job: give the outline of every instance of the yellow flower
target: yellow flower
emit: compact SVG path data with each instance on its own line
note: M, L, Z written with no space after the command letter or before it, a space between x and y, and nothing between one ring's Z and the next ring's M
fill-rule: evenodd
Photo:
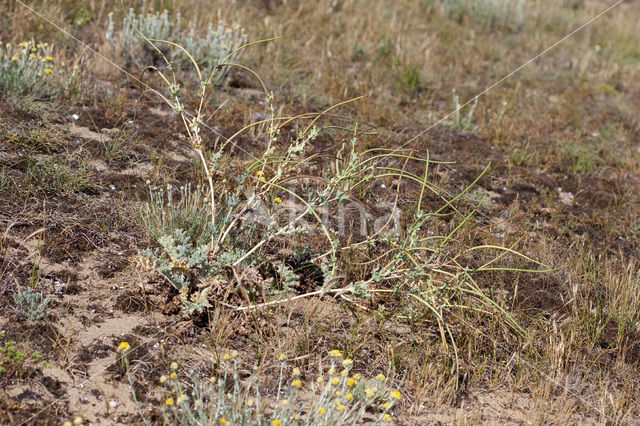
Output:
M339 384L340 383L340 379L338 377L334 377L333 379L332 377L331 384L335 386Z
M340 372L341 376L346 377L348 376L348 370L344 369Z
M319 407L317 411L319 414L324 415L326 413L326 409L323 407Z
M292 385L297 388L301 388L302 384L302 381L298 379L297 379L292 382Z
M53 61L53 57L49 56L46 56L46 60L51 61Z
M221 424L227 424L228 422L225 418L221 418L220 421Z
M32 53L33 52L36 52L38 50L36 49L38 48L35 47L31 48Z
M42 48L42 44L40 43L38 43L37 46L37 48Z
M165 401L165 405L170 406L171 406L175 403L174 402L173 398L167 398Z
M361 379L361 375L359 373L355 373L352 377L354 378L352 379L359 381Z
M237 358L239 354L240 353L236 350L233 350L231 354L232 359L233 358Z
M386 402L382 404L381 407L382 409L386 409L388 408L390 404L389 402Z
M383 374L379 374L374 378L379 381L383 381L385 380L385 376Z
M28 46L29 44L28 42L24 41L25 42L21 42L19 45L19 46L24 48Z
M339 390L338 389L335 393L335 396L341 396L342 394L343 393Z
M347 393L345 396L345 398L348 402L349 401L353 399L353 395L351 393Z
M124 353L129 351L130 349L130 345L128 342L124 341L122 341L119 345L117 350L118 352L122 352Z
M316 380L317 382L318 383L322 383L324 382L324 378L320 376L319 377L318 376Z
M260 177L264 174L263 173L261 170L257 170L259 171L256 171L256 176Z
M289 403L290 402L286 399L284 399L281 401L281 405L283 406L287 406Z
M170 365L170 369L176 371L178 368L178 364L176 362L172 362Z
M342 356L341 352L337 349L336 349L329 351L329 356L333 358L338 358L342 357Z
M353 378L349 378L346 383L348 387L354 387L357 383Z
M225 354L223 357L224 360L230 360L231 358L232 357L228 354Z
M180 397L179 395L176 401L176 404L179 405L186 401L188 398L185 394L181 394Z
M247 402L247 406L250 407L252 407L254 405L254 401L253 399L249 399Z
M72 426L72 423L69 421L67 421L63 423L63 426Z
M345 407L345 406L341 404L337 406L336 409L340 412L344 411Z
M210 376L210 383L215 383L217 379L217 378L212 376L211 378Z
M383 419L384 422L391 422L391 416L389 414L385 414L382 419Z
M292 371L292 375L295 377L297 377L301 375L301 370L300 372L299 368L295 367Z
M44 45L44 47L48 47L48 43L45 42Z
M38 77L42 77L42 73L38 73L37 75Z
M282 201L280 197L276 197L274 200L274 202L276 202L278 204L282 203Z
M370 388L366 388L365 391L365 393L368 398L372 398L374 394L374 391Z
M282 362L284 362L287 358L288 357L284 354L282 354L279 356L279 360Z
M83 418L79 416L75 418L73 423L75 424L73 425L82 425L84 422Z
M36 57L36 55L32 53L30 53L29 56L30 58L35 59Z
M332 368L328 370L328 374L333 375L335 374L336 370L333 368Z
M300 418L301 418L299 414L297 414L294 416L294 420L300 420Z
M52 73L52 70L50 68L46 68L45 71L46 74L48 74Z
M272 422L272 426L281 426L281 422L277 419L274 419Z
M262 176L260 176L259 179L260 182L266 182L266 179Z
M401 399L401 393L399 391L395 390L390 393L390 396L392 399L399 400Z
M11 61L18 61L19 58L17 56L13 56L11 59Z
M171 380L172 379L176 379L177 378L177 374L174 372L173 371L170 375Z
M160 383L164 383L168 380L166 376L162 375L161 375L160 379Z
M78 65L74 65L73 70L75 70L79 69Z
M347 358L343 360L342 364L345 368L349 368L353 365L353 361L352 360Z

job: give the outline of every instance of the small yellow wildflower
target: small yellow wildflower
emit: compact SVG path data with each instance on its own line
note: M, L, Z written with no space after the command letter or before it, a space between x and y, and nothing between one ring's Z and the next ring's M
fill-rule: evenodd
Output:
M11 61L18 61L19 58L17 56L13 56L11 59Z
M346 383L348 387L354 387L357 383L353 378L349 378Z
M399 391L395 390L390 393L390 396L392 399L399 400L401 399L401 393Z
M45 42L43 46L46 47L48 47L48 43Z
M383 419L384 422L391 422L391 420L392 420L390 415L389 414L385 414L382 419Z
M336 372L335 368L330 368L328 372L328 374L333 375L336 373Z
M18 45L21 47L26 48L29 44L29 43L25 41L23 42L22 42Z
M224 360L230 360L231 358L232 357L228 354L225 354L223 357Z
M37 48L42 48L42 44L40 43L38 43L37 46Z
M161 384L166 382L168 380L166 376L162 375L161 374L160 381Z
M72 423L69 421L67 421L63 423L63 426L72 426Z
M283 406L287 406L289 403L290 402L286 399L284 399L281 401L281 405Z
M348 370L344 369L340 372L341 376L346 377L348 376Z
M292 376L297 377L301 375L301 372L299 368L295 367L296 368L293 368L292 372Z
M253 399L249 399L247 402L247 406L250 407L252 407L254 405L254 401Z
M80 425L84 424L84 421L82 417L79 416L75 418L73 423L75 424L73 425Z
M52 73L52 70L50 68L46 68L45 71L46 74L48 74Z
M49 61L53 61L53 57L49 56L46 56L46 60Z
M385 380L385 376L383 374L379 374L374 378L379 381L383 381Z
M324 382L324 378L320 376L319 377L318 376L316 380L317 382L318 383L322 383Z
M343 360L342 364L345 368L349 368L353 365L353 361L352 360L347 358Z
M228 422L225 418L221 418L220 421L221 424L227 424Z
M178 368L178 364L176 362L172 362L170 365L170 369L174 371L176 371Z
M173 371L170 375L171 380L172 379L176 379L177 378L177 374L174 372Z
M336 349L329 351L329 356L333 358L338 358L342 357L340 350Z
M78 65L74 65L73 70L75 70L79 69Z
M288 357L284 354L282 354L279 356L279 360L282 362L284 362L287 358Z
M42 73L38 73L37 75L38 77L42 77Z
M326 409L323 407L319 407L317 411L319 414L324 415L326 413Z
M36 55L32 53L29 55L30 58L35 59L36 57Z
M343 393L339 390L338 389L335 393L335 396L341 396L342 394Z
M42 63L45 63L46 61L45 57L44 59L43 57L41 60Z
M281 426L281 422L277 419L274 419L272 422L272 426Z
M180 397L179 395L176 401L176 404L179 405L186 401L188 398L185 394L181 394Z
M374 395L374 391L370 388L366 388L365 391L365 393L368 398L372 398Z
M257 177L261 177L263 174L264 173L260 170L258 170L257 172L256 170L256 175Z
M355 373L352 377L354 378L352 379L359 381L361 379L361 375L359 373Z
M331 381L331 384L335 386L339 384L340 383L340 379L337 377L333 377Z
M231 354L232 359L233 358L237 358L239 354L240 353L236 350L233 350Z
M301 418L299 414L297 414L294 416L294 420L300 420L300 418Z
M35 47L31 48L32 53L33 52L36 52L38 50L36 49L38 48Z
M209 383L216 383L217 379L215 376L211 376L213 377L210 377L209 381L211 382Z
M390 403L388 402L384 402L381 406L382 409L387 409L390 405Z
M119 345L117 350L118 352L122 352L124 353L129 351L130 349L130 345L128 342L124 341L122 341Z
M302 386L302 381L298 379L297 379L292 382L292 385L297 388L301 388Z
M278 204L282 203L282 199L280 197L276 197L274 200L274 202Z
M345 398L347 401L351 401L353 399L353 395L351 393L347 393L345 396Z
M173 398L167 398L165 401L165 405L170 406L171 406L175 403L174 402Z
M339 412L343 412L345 408L345 406L341 404L336 407L336 408Z

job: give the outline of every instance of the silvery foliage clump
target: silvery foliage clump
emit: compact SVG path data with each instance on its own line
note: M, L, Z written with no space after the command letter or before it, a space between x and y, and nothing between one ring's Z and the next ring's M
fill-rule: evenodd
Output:
M108 15L108 24L106 34L106 38L114 51L118 50L129 56L129 60L139 67L149 64L149 56L157 55L152 46L139 34L141 33L155 44L172 63L191 68L190 60L183 50L175 46L177 44L186 50L207 75L214 71L221 64L234 52L247 43L247 36L243 28L236 24L229 27L221 21L216 25L209 23L206 32L199 31L193 24L183 28L183 21L179 12L172 16L167 10L143 12L148 9L145 1L140 12L130 9L123 19L121 29L115 29L112 13ZM222 67L217 69L213 80L214 84L220 84L225 80L229 67ZM163 43L158 40L168 41L172 43Z
M525 23L526 14L525 11L525 0L443 0L445 14L450 18L459 21L464 17L468 17L470 21L480 26L486 30L498 30L519 31Z
M13 299L18 310L27 318L34 320L38 320L43 319L49 315L48 306L49 300L47 297L43 297L41 293L37 292L30 288L13 294Z

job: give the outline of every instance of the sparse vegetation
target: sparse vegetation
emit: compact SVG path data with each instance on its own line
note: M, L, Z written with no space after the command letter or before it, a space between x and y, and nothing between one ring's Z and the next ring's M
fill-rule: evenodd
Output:
M134 1L82 3L58 0L29 3L40 15L13 1L0 5L0 240L0 423L229 424L432 424L436 423L633 424L640 416L639 276L640 194L637 109L638 2L622 2L591 23L591 19L612 5L604 0L559 2L402 0L394 2L344 0L223 2L212 8L201 2ZM111 61L105 61L56 27L64 30Z

